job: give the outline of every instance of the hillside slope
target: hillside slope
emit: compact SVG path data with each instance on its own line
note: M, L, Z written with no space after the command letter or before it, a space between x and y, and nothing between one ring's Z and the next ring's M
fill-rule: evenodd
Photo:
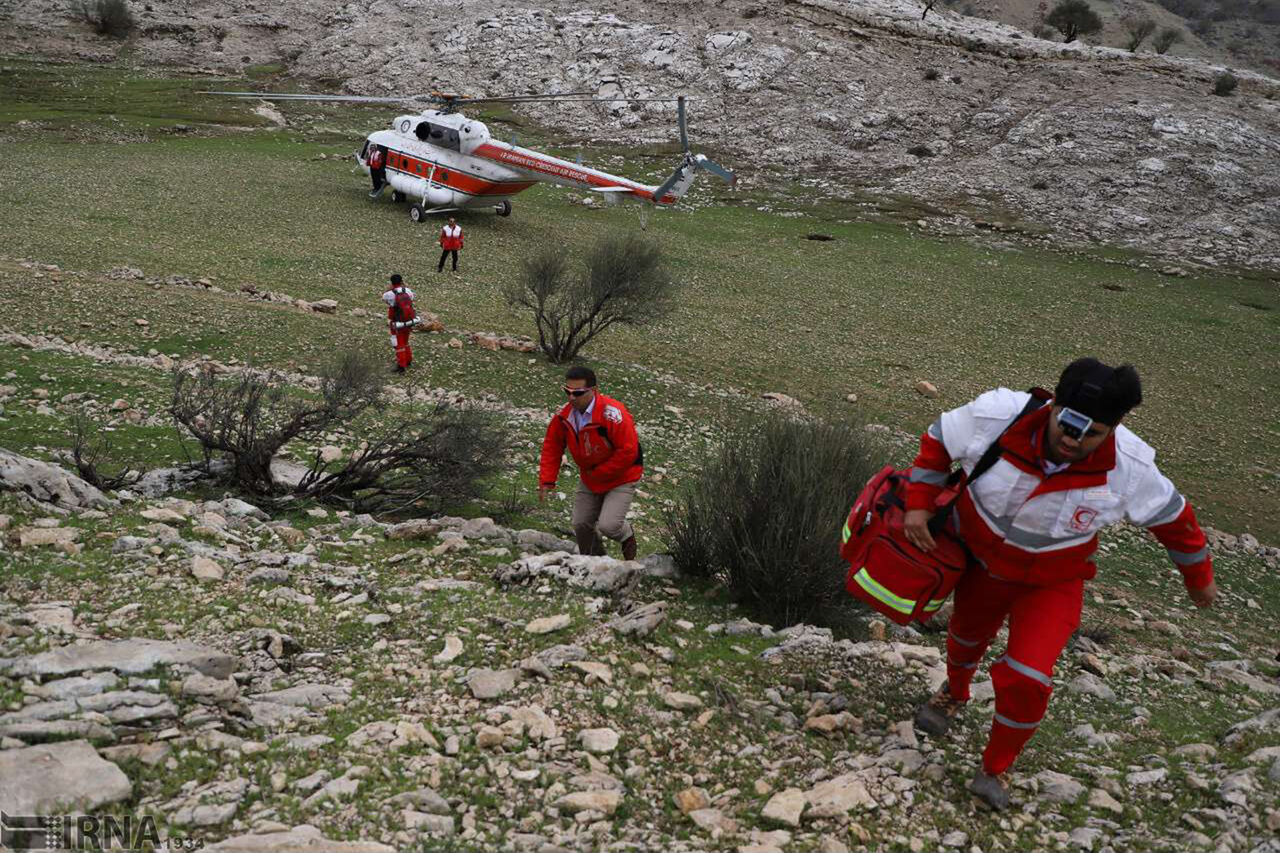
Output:
M1222 69L1200 61L1041 41L1010 27L942 10L919 22L919 5L905 0L790 0L776 4L734 0L720 4L619 2L607 12L569 4L472 3L461 17L455 4L382 0L338 7L289 0L269 6L179 0L138 11L139 31L126 45L94 35L63 0L35 20L14 0L0 1L0 51L97 60L128 51L147 62L232 74L263 63L279 63L303 79L331 81L333 88L364 93L415 93L438 88L485 94L586 89L604 96L685 93L695 98L690 125L696 145L714 149L754 184L789 182L802 175L814 194L834 197L909 196L937 208L925 218L942 228L968 227L976 219L1078 245L1100 241L1186 262L1280 268L1280 83L1240 71L1241 85L1231 97L1212 96L1212 79ZM527 107L527 114L572 136L631 141L674 124L669 105L619 105L615 108Z

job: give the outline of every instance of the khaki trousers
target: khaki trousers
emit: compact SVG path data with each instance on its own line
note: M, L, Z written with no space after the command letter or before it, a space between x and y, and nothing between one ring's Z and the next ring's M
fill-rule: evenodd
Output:
M580 481L575 497L572 518L572 525L582 551L581 545L598 535L621 542L630 538L634 532L631 525L625 518L632 502L638 483L634 482L621 485L603 494L595 494Z

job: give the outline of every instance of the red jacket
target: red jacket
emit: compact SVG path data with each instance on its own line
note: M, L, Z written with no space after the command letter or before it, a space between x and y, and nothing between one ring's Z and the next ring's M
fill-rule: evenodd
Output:
M384 164L384 159L382 149L375 147L368 157L368 164L371 169L376 170L382 168Z
M1043 586L1074 578L1091 578L1097 573L1092 558L1098 546L1097 531L1123 520L1148 529L1163 545L1190 588L1203 588L1213 580L1212 558L1190 504L1154 466L1155 451L1121 424L1087 457L1050 476L1041 465L1050 405L1019 419L1000 439L1001 458L960 495L955 515L962 540L993 576L1020 583ZM1017 414L1028 395L999 388L962 407L943 414L924 435L910 475L906 501L907 509L932 509L954 458L968 471L1000 432Z
M451 235L449 226L445 225L441 230L439 240L442 249L446 251L453 250L460 250L463 246L463 235L461 226L453 226L456 233Z
M566 445L579 469L582 481L593 493L602 494L621 485L639 480L643 473L642 452L632 417L621 403L603 395L597 389L591 421L579 432L574 429L570 420L571 404L566 404L550 421L542 448L539 483L546 487L554 486L557 478Z

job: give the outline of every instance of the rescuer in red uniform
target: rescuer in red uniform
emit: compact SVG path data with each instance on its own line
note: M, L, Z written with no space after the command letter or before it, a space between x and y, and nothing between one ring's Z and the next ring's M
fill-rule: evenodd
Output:
M575 497L572 522L580 553L598 555L605 554L602 536L621 542L623 560L635 559L637 546L634 531L626 516L643 472L642 450L632 417L623 405L599 392L595 373L587 367L575 366L568 370L564 387L570 401L550 420L542 448L539 483L539 501L543 500L547 491L554 488L566 446L579 469L580 481Z
M935 545L926 523L953 462L969 470L998 436L1001 458L961 496L957 508L959 534L977 560L955 589L955 609L947 630L947 683L917 711L916 726L927 733L940 736L969 699L971 678L1004 621L1010 622L1006 651L990 668L997 706L981 767L969 789L994 810L1009 806L1007 772L1040 723L1049 703L1055 662L1080 622L1084 582L1097 572L1093 559L1099 529L1123 520L1149 529L1167 550L1196 606L1209 607L1217 596L1210 554L1191 506L1156 467L1154 450L1120 423L1142 399L1139 377L1132 365L1113 368L1089 357L1072 362L1060 376L1052 404L1018 417L1029 394L999 388L941 416L924 435L909 478L904 531L911 543L927 551Z
M404 373L412 362L412 353L410 343L410 335L418 320L413 304L414 294L402 281L400 274L394 274L390 276L390 283L383 295L383 300L388 306L388 324L391 344L394 349L397 365L394 372Z

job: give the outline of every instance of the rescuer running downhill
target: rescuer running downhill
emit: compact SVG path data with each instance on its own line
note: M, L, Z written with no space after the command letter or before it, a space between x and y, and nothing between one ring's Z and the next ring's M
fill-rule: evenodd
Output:
M1139 376L1131 365L1113 368L1089 357L1072 362L1061 375L1051 404L1018 418L1029 394L999 388L941 416L922 437L907 491L906 538L925 551L935 546L926 523L953 461L970 470L998 435L1001 454L997 462L959 497L958 533L977 561L955 588L955 606L947 637L947 683L917 711L916 725L928 734L941 735L969 699L971 678L1000 627L1009 619L1008 647L990 668L996 699L995 715L981 767L969 787L989 807L999 810L1009 806L1007 772L1041 722L1050 700L1054 664L1080 622L1084 582L1097 574L1093 561L1099 529L1124 520L1149 529L1167 550L1196 606L1209 607L1217 596L1210 554L1191 506L1154 464L1155 451L1119 422L1142 398Z

